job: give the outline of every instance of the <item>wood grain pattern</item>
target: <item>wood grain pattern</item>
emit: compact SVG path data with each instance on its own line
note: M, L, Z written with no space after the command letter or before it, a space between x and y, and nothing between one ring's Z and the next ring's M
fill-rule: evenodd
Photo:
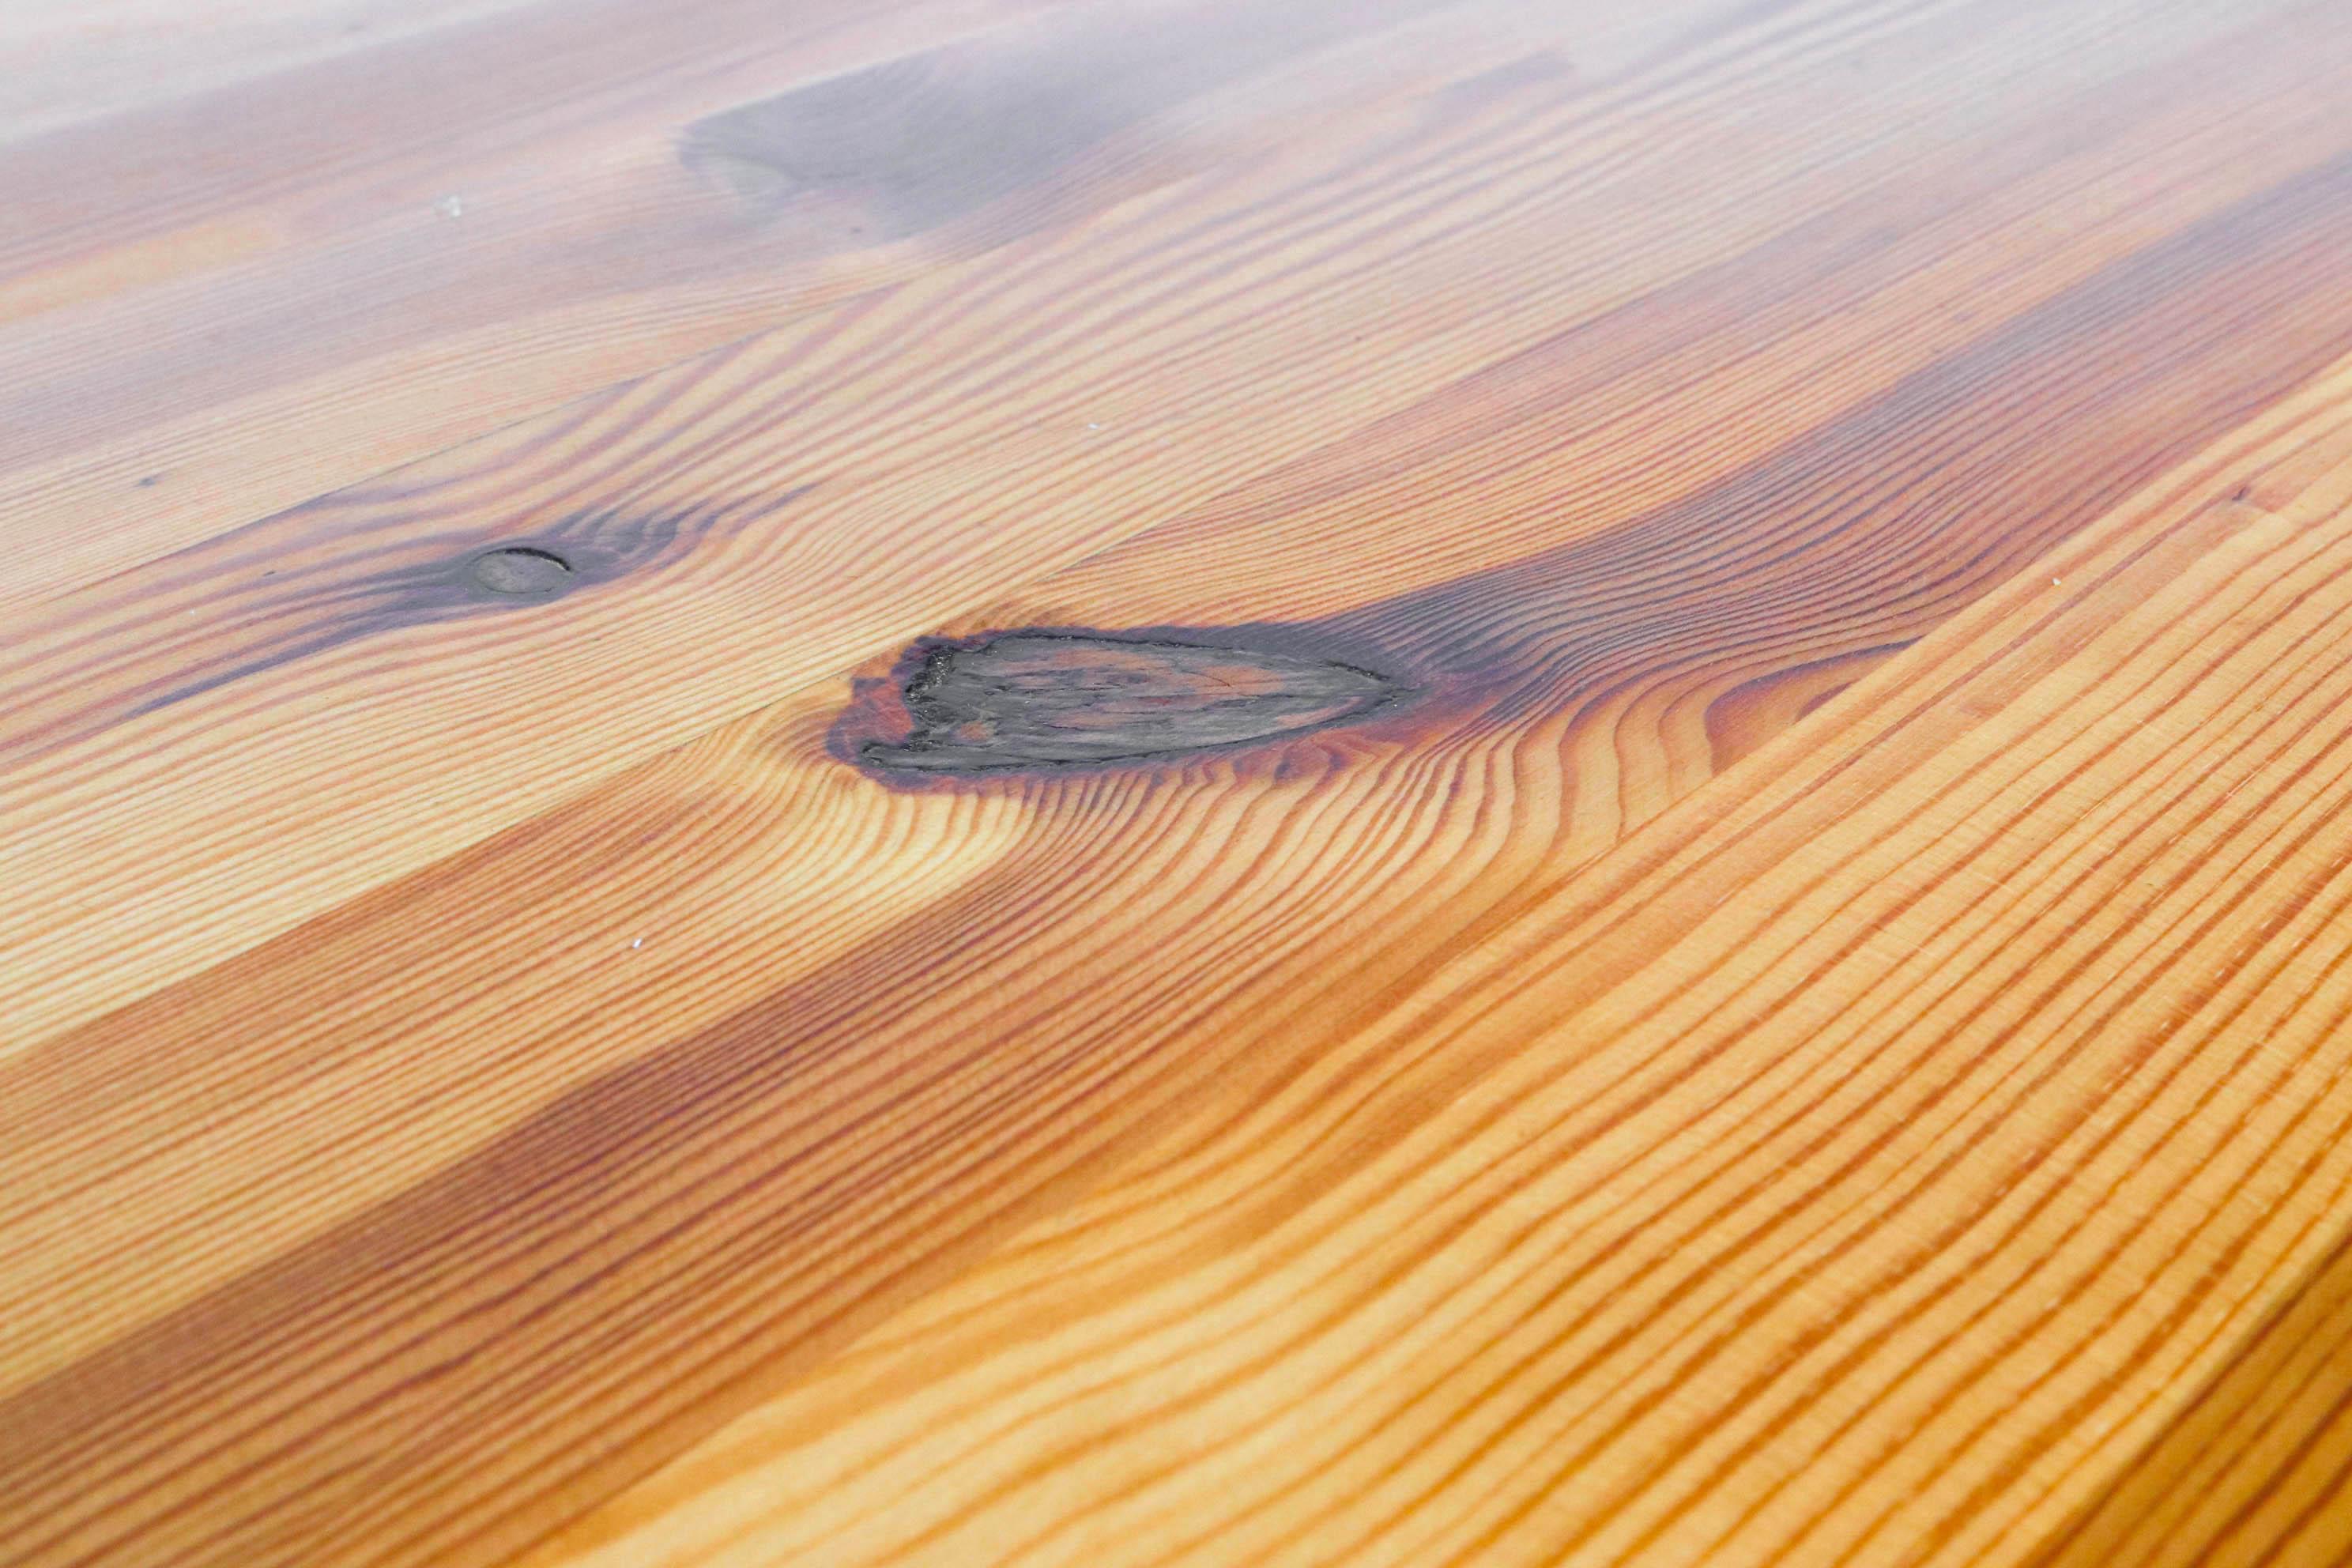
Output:
M269 77L0 147L0 196L20 218L0 250L0 319L16 322L0 431L0 480L51 526L84 524L0 587L11 602L155 557L391 466L760 331L780 319L1076 223L1184 176L1244 131L1288 133L1307 110L1420 86L1514 46L1517 28L1431 36L1365 69L1324 74L1325 91L1216 98L1228 68L1246 82L1317 41L1312 26L1290 51L1218 51L1240 8L1228 0L1163 8L1156 26L1022 27L1024 13L1068 11L1049 0L925 0L883 12L841 4L794 6L787 18L755 0L696 0L656 13L619 0L530 0L502 12ZM1036 89L1173 55L1202 67L1137 110L1121 138L1076 128L964 163L989 188L965 223L945 211L884 234L852 210L884 150L854 151L788 204L751 203L698 155L697 126L880 77L866 114L919 113L943 83L961 85L1011 125ZM1341 0L1318 0L1327 42Z
M608 770L945 623L950 612L1143 529L1249 507L1242 541L1304 536L1323 601L1235 607L1223 620L1329 609L1322 531L1342 525L1389 592L1498 564L1684 495L1796 439L1827 378L1866 406L1948 345L1907 326L1948 312L2029 310L2105 261L2122 268L2108 297L2158 311L2156 331L2214 327L2190 276L2158 289L2194 246L2219 264L2295 268L2340 209L2290 187L2249 208L2244 242L2226 204L2167 253L2119 264L2105 205L2146 177L2107 137L2158 103L2151 144L2174 157L2180 120L2219 123L2221 167L2189 212L2246 178L2275 185L2283 156L2335 145L2334 98L2300 66L2341 37L2244 33L2219 79L2230 113L2174 111L2177 92L2215 79L2211 58L2191 51L2049 125L2042 104L2002 155L2058 180L2038 203L1966 180L1920 214L1927 226L2002 216L2050 266L2016 281L2016 257L1985 245L1955 268L1888 217L1881 188L1868 186L1809 230L1693 278L1685 310L1622 301L1664 262L1628 240L1683 247L1691 226L1657 213L1654 174L1683 166L1681 149L1649 150L1590 199L1578 180L1559 193L1548 146L1520 146L1528 105L1515 94L1436 124L1446 138L1506 136L1514 178L1430 187L1428 219L1399 227L1381 194L1394 165L1349 160L1361 211L1314 240L1320 267L1229 287L1231 234L1213 227L1171 260L1157 224L1070 253L1097 304L1081 310L1059 267L1006 276L983 294L943 279L621 389L572 413L279 516L51 602L11 651L9 679L44 694L21 718L74 743L45 755L31 787L68 773L77 810L21 815L0 863L26 889L26 921L0 933L0 975L43 973L41 1026L60 1029L516 821ZM545 617L499 619L515 640L375 638L289 668L270 661L292 623L331 616L393 542L433 561L585 514L636 532L692 522L701 542ZM62 910L43 872L77 878L94 842L142 877L173 858L208 920L125 923L103 898ZM1952 82L1985 18L1969 14L1916 38L1867 37L1906 91ZM2201 339L2277 386L2329 353L2326 319L2294 320L2304 301L2256 282L2245 293L2293 342L2283 363ZM92 730L156 697L153 668L268 670L160 721ZM1460 489L1466 461L1505 480L1566 487L1549 503L1507 489L1431 549L1419 510ZM1102 626L1188 622L1221 609L1193 552L1176 595L1050 619ZM1574 449L1555 444L1605 410L1617 367L1647 355L1668 378L1641 420L1603 422ZM1974 144L1944 149L1923 177L1918 143L1894 142L1884 188L1946 190L1942 170L2000 173ZM2016 56L2046 25L2022 13L1978 55L1992 91L2013 92ZM1438 444L1418 493L1386 484L1358 451ZM1275 199L1248 209L1260 247L1322 216ZM1547 237L1593 201L1620 218L1573 247ZM279 554L300 554L320 591L288 615ZM1733 191L1747 223L1786 226L1786 199ZM1560 147L1577 145L1583 110L1572 97L1544 122ZM1446 458L1442 442L1483 414L1496 435ZM2058 134L2088 140L2087 170L2047 158ZM1809 112L1802 77L1758 111ZM268 803L290 796L332 803L282 823ZM1559 288L1601 314L1561 328ZM2109 366L2075 359L2083 396L2096 397ZM1699 237L1711 251L1739 236L1720 210ZM1995 397L1987 359L1949 379ZM1367 321L1365 309L1402 289L1415 308ZM1336 420L1361 443L1310 458ZM1144 310L1126 292L1139 268L1160 279ZM1735 122L1699 151L1726 157L1745 139ZM2072 331L2112 327L2095 293ZM2225 410L2261 392L2236 382L2213 388ZM1483 264L1498 247L1530 270L1501 277ZM1731 90L1755 85L1736 52L1722 68ZM1917 101L1890 91L1884 112L1916 122ZM2050 203L2078 214L2079 231L2051 233ZM800 526L779 534L769 509L783 495ZM1053 299L1066 307L1044 337L1030 325ZM1692 340L1693 322L1723 320L1727 337ZM1324 477L1352 460L1361 494ZM1840 184L1875 172L1845 160L1832 172ZM2103 353L2139 353L2128 334L2096 342ZM1230 301L1210 316L1191 279ZM1851 76L1832 48L1819 74ZM1265 474L1263 504L1240 487Z
M2332 1563L2352 1547L2347 1341L2346 618L2352 616L2352 16L2285 0L1802 0L1765 5L1323 0L1263 17L1223 0L807 8L523 0L448 13L375 48L295 45L20 131L0 170L46 218L0 283L0 347L34 416L0 442L0 1560L12 1563ZM474 160L511 205L445 265L367 215L383 190ZM194 444L194 492L123 511L129 468ZM214 173L178 189L131 151L172 124ZM304 111L340 134L265 149L257 131ZM319 300L240 340L263 300Z
M1121 1562L2011 1561L2189 1397L2264 1302L2334 1247L2346 1162L2341 811L2341 519L2352 491L2352 384L2339 372L2324 395L2166 479L1825 715L1837 744L1801 731L1510 922L1366 1006L1333 1004L1389 964L1319 952L1320 1005L1221 1020L1251 1035L1195 1083L1191 1114L1124 1154L1112 1176L547 1550L542 1562ZM2266 737L2217 773L2208 739L2217 724Z
M2174 1564L2341 1561L2352 1547L2352 1520L2340 1500L2352 1478L2352 1437L2345 1426L2345 1246L2342 1239L2230 1355L2153 1442L2098 1491L2032 1561L2056 1568L2095 1563Z

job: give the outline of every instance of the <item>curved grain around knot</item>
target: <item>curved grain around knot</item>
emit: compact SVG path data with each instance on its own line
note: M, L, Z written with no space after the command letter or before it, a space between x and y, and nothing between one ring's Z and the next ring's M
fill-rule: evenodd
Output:
M917 645L896 688L895 714L869 705L845 717L845 744L863 764L884 773L942 773L1100 766L1245 745L1367 718L1412 694L1403 681L1351 665L1248 647L1064 632L1004 633L961 644Z

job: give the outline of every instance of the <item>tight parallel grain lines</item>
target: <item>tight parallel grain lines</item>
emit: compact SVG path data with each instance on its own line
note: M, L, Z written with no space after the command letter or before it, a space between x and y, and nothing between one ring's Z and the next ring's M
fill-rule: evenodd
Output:
M2337 1561L2352 1545L2342 1500L2352 1479L2352 1366L2344 1335L2352 1240L2348 1236L2211 1382L2184 1401L2185 1412L2035 1559L2037 1568L2114 1563L2118 1568L2197 1563L2232 1568L2261 1563Z
M661 1560L666 1538L698 1561L733 1561L722 1549L729 1521L765 1518L746 1553L781 1551L787 1541L831 1560L1055 1563L1079 1552L1076 1537L1032 1535L1037 1521L1084 1521L1089 1546L1122 1563L1193 1560L1159 1548L1199 1536L1207 1561L1454 1561L1411 1534L1507 1478L1509 1427L1495 1429L1485 1455L1454 1454L1450 1483L1444 1432L1421 1430L1406 1415L1417 1402L1460 1420L1491 1399L1550 1429L1516 1445L1542 1467L1514 1489L1546 1509L1490 1514L1481 1531L1448 1537L1459 1561L1558 1561L1568 1505L1607 1534L1594 1538L1590 1561L1620 1561L1644 1531L1667 1561L1836 1561L1863 1548L1879 1510L1941 1507L1947 1539L1936 1528L1882 1537L1861 1560L1996 1561L1990 1524L2032 1486L1971 1497L1958 1485L2034 1453L2032 1417L2062 1433L2086 1429L2082 1410L2035 1409L2031 1381L1960 1414L1871 1413L1864 1371L1889 1344L1912 1352L1917 1368L1980 1369L2020 1355L2043 1377L2078 1374L2057 1337L2070 1297L2019 1301L2015 1284L2070 1247L2090 1249L2077 1286L2101 1279L2112 1299L2071 1331L2096 1338L2128 1319L2142 1343L2116 1348L2105 1373L2134 1394L2165 1388L2167 1358L2225 1344L2231 1301L2260 1302L2264 1273L2327 1243L2329 1193L2350 1182L2342 1062L2314 1078L2266 1040L2335 1050L2326 1017L2347 1005L2340 970L2347 847L2340 827L2347 707L2327 630L2352 619L2337 563L2343 495L2298 510L2300 527L2243 518L2226 507L2199 534L2213 563L2184 582L2162 550L2102 595L2092 563L2063 566L2072 591L2030 591L1907 684L1879 684L1875 710L1853 722L1912 739L1864 753L1876 764L1860 800L1892 791L1873 822L1824 834L1857 797L1832 782L1853 772L1843 750L1812 763L1783 747L1782 776L1763 800L1727 803L1743 828L1687 811L1666 848L1681 888L1637 861L1577 900L1591 916L1461 963L1474 976L1435 989L1400 1022L1407 1056L1387 1043L1359 1043L1222 1130L1194 1129L1171 1146L1186 1160L1155 1177L1150 1208L1200 1217L1225 1193L1280 1189L1284 1203L1223 1247L1177 1252L1190 1262L1166 1276L1118 1253L1116 1242L1166 1252L1118 1194L1043 1227L1051 1238L914 1312L868 1361L843 1364L836 1391L812 1389L809 1405L835 1420L793 1435L754 1489L712 1497L716 1537L693 1520L687 1500L719 1481L683 1466L677 1487L614 1510L658 1521L644 1535L617 1535L612 1549L631 1561ZM1651 1445L1660 1468L1642 1460L1642 1426L1591 1432L1586 1468L1562 1446L1562 1405L1611 1397L1587 1381L1654 1381L1672 1339L1714 1321L1706 1353L1755 1371L1752 1397L1786 1384L1763 1328L1823 1291L1870 1303L1872 1250L1897 1280L1934 1259L1932 1289L1893 1283L1867 1335L1843 1314L1804 1329L1825 1354L1843 1337L1843 1374L1816 1365L1806 1409L1859 1384L1848 1425L1874 1435L1922 1482L1878 1481L1839 1510L1820 1481L1841 1440L1814 1418L1773 1438L1751 1425L1738 1446L1701 1436L1737 1415L1738 1401L1677 1403L1654 1388L1619 1420L1686 1427ZM1290 1507L1265 1525L1231 1534L1246 1521L1262 1471L1297 1486L1348 1463L1333 1444L1367 1444L1429 1478L1368 1513L1344 1493L1318 1499L1330 1517ZM1018 1479L1025 1464L1042 1488L1016 1490L1011 1531L940 1535L931 1554L913 1550L910 1518L972 1498L976 1471ZM1847 1211L1811 1216L1859 1254L1837 1268L1817 1245L1802 1276L1733 1252L1742 1229L1761 1239L1843 1187ZM2012 1160L2015 1175L1979 1178L1977 1207L1948 1212L1936 1234L1855 1220L1960 1172ZM1448 1359L1406 1367L1318 1352L1316 1342L1386 1301L1391 1333L1431 1335ZM1368 1167L1360 1148L1337 1172L1298 1160L1352 1122L1360 1139L1384 1119L1360 1101L1367 1066L1387 1058L1371 1096L1424 1108ZM1784 902L1736 904L1707 918L1705 889L1724 885L1709 861L1778 858L1794 875L1771 888ZM2022 916L2037 910L2084 978L2049 977L2040 997L2017 998L1991 976L2017 968L2039 975L2042 948ZM1640 1503L1678 1463L1729 1467L1676 1489L1718 1501L1706 1518ZM1892 983L1960 988L1979 1010L1971 1020L1932 999L1873 1017L1869 996ZM919 1385L899 1384L905 1415L857 1406L891 1384L890 1356L914 1355L927 1367ZM1546 1332L1484 1373L1450 1358L1507 1341L1515 1319ZM1482 1300L1460 1307L1450 1331L1443 1299L1405 1300L1409 1281L1434 1272ZM1312 1393L1328 1370L1371 1404L1312 1411L1278 1401ZM1739 1472L1811 1477L1802 1504L1753 1488L1743 1519ZM1964 845L1983 876L1935 875L1952 847L1930 851L1934 868L1891 842ZM1824 1025L1846 1041L1918 1027L1892 1064L1816 1034ZM1204 1449L1177 1435L1207 1418L1218 1384L1206 1380L1225 1364L1237 1378ZM2127 1100L2090 1093L2083 1078L2089 1048L2123 1073ZM1677 905L1665 928L1723 957L1674 957L1643 928ZM1166 1503L1139 1511L1123 1500L1183 1458ZM1557 1282L1513 1312L1490 1299L1523 1274ZM2074 778L2107 786L2081 817L2052 810ZM2232 1149L2228 1170L2165 1153L2168 1140ZM2213 1215L2238 1215L2214 1249L2192 1258L2179 1250ZM851 1505L868 1511L868 1534L804 1535ZM1040 1339L1084 1348L1076 1366L1045 1364L1020 1347ZM2263 960L2208 980L2212 960L2260 937ZM898 1429L871 1472L843 1457L872 1441L859 1428ZM1781 975L1771 1005L1727 1016L1744 987ZM1753 1296L1727 1321L1723 1275L1780 1293ZM991 1435L940 1469L936 1447L948 1433ZM2168 1258L2182 1273L2159 1308L2129 1289L2164 1279ZM1615 1238L1564 1247L1558 1226L1578 1210L1587 1234ZM1745 1058L1761 1076L1747 1088L1705 1065ZM2133 715L2190 712L2218 727L2147 725ZM580 1561L597 1530L550 1550L547 1562ZM2138 530L2142 541L2185 531L2160 510ZM2131 641L2084 626L2084 614L2126 622ZM1549 1187L1591 1196L1563 1208L1532 1200ZM1817 1524L1844 1535L1832 1549L1798 1545ZM1121 1302L1158 1296L1156 1331ZM2177 1203L2168 1179L2221 1184ZM2254 1081L2240 1084L2219 1042L2231 1041ZM1969 1328L1968 1312L2006 1314L1998 1333ZM1590 1047L1555 1056L1524 1043L1536 1037ZM2080 1484L2046 1460L2025 1479ZM2133 1227L2159 1221L2168 1234L2156 1253ZM2131 939L2142 949L2118 965L2103 944ZM1827 947L1811 932L1823 918L1848 934ZM2169 911L2178 924L2133 920L2132 905ZM1261 1427L1283 1433L1282 1447L1253 1447ZM1989 690L1985 707L1936 689ZM1844 969L1871 977L1858 991L1832 979ZM1965 1245L1982 1260L1967 1268L1945 1250ZM1565 1370L1559 1335L1584 1339ZM2193 1032L2168 1022L2176 1007L2197 1018ZM1337 1300L1316 1278L1350 1280ZM1703 1135L1710 1124L1737 1131L1727 1143ZM2088 928L2078 916L2124 902ZM1934 712L1932 743L1919 738L1922 715ZM795 1499L789 1515L774 1509L780 1495Z
M2204 926L2196 935L2210 938L2215 926L2226 910L2222 910L2208 917ZM2312 660L2306 658L2302 663L2300 667L2294 669L2293 673L2306 679L2310 676ZM2104 955L2095 952L2083 961L2084 964L2101 959ZM2258 807L2263 805L2275 804L2275 801L2258 800L2252 804ZM2120 1009L2111 1009L2106 1016L2106 1020L2112 1022ZM2258 756L2249 760L2257 766L2264 759ZM2306 738L2309 732L2308 725L2304 733L2296 736L2298 740ZM2241 865L2230 868L2242 871L2247 868ZM2046 805L2048 797L2046 795L2042 798L2040 803ZM2289 858L2284 856L2277 856L2276 859L2283 860ZM2131 999L2127 992L2125 999L2126 1003ZM1967 1513L1963 1512L1957 1517L1967 1518ZM2232 1020L2223 1019L2225 1025ZM2075 973L2079 973L2081 971L2079 965ZM1832 1502L1843 1500L1833 1498ZM2062 973L2062 979L2069 977ZM1953 1338L1958 1338L1957 1331ZM2167 804L2180 804L2176 802ZM2009 1348L2014 1348L2014 1342L2012 1346ZM2320 717L2325 718L2326 714Z

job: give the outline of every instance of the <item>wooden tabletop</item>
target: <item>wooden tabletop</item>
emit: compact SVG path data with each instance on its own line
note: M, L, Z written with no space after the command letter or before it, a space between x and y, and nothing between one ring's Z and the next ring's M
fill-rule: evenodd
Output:
M2178 1568L2352 1562L2352 5L2247 0L18 0L0 24L0 1563L151 1568Z

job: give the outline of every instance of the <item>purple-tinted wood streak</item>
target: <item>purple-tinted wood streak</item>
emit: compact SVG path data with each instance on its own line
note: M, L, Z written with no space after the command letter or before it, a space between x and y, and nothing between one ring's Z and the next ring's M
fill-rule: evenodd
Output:
M679 156L764 219L792 216L849 239L904 240L995 207L988 237L1000 241L1054 219L1075 202L1082 211L1177 175L1188 163L1164 148L1144 163L1145 184L1130 174L1073 183L1064 176L1115 137L1215 89L1439 8L1442 0L1311 0L1273 12L1224 4L1130 13L1079 14L887 61L708 117L688 129ZM1026 192L1040 199L1007 203Z
M1375 871L1384 840L1478 797L1494 756L1579 784L1562 761L1632 695L1672 691L1704 669L1752 669L1741 690L1850 675L1933 626L2041 551L2352 348L2352 302L2327 262L2352 248L2352 163L2338 163L2148 248L1720 484L1626 526L1498 568L1305 624L1102 631L1377 671L1416 690L1412 701L1262 743L1137 763L877 776L870 788L1016 796L1031 813L1021 844L988 874L834 964L577 1089L412 1188L13 1395L0 1408L1 1542L24 1563L95 1562L131 1548L175 1563L314 1563L362 1539L376 1561L487 1560L664 1458L977 1251L1192 1094L1282 1072L1552 887L1569 865L1520 842L1510 863L1448 866L1415 922L1379 928L1304 984L1257 962L1276 940L1265 857L1238 857L1188 890L1226 917L1213 942L1172 943L1143 963L1097 949L1091 929L1150 896L1152 858L1244 789L1327 784L1361 809L1267 823L1264 832L1346 837ZM168 992L41 1048L33 1062L155 1048L175 1001ZM419 883L489 874L497 842L425 874ZM1344 881L1322 910L1279 909L1283 921L1339 922L1349 913ZM593 1442L572 1442L532 1413L562 1409ZM1021 630L1012 603L961 635ZM656 1363L657 1386L620 1373Z
M148 568L143 595L103 618L69 609L28 616L20 646L0 658L10 680L55 694L52 701L0 713L0 761L18 762L248 677L390 631L520 611L567 595L643 579L684 558L699 542L771 521L814 487L802 484L775 494L698 510L643 512L581 510L541 523L437 525L428 509L386 510L374 494L331 498L210 540ZM558 564L557 575L501 571L500 556L529 552ZM201 606L202 618L184 632L173 622L181 606ZM362 508L365 521L352 528L339 515L348 504ZM122 634L143 621L158 628L142 640Z
M1293 116L1316 92L1256 100L1231 89L1444 8L1437 0L1317 0L1268 14L1234 0L1202 0L1115 14L1052 0L902 5L962 40L907 51L907 33L850 6L775 7L709 0L652 13L596 0L530 5L186 102L172 101L0 151L0 200L17 218L0 247L0 321L11 323L0 402L0 482L24 473L56 512L60 484L131 559L151 531L121 526L125 509L158 515L152 536L177 542L261 515L268 467L289 461L320 490L771 326L777 321L1103 211L1233 157L1232 139L1260 115ZM289 402L278 445L253 450L227 496L214 449L237 447L207 426L257 399ZM204 450L163 449L108 479L58 466L75 454L103 474L161 413L211 437ZM110 250L143 246L172 258L145 278ZM1368 90L1352 71L1328 78L1330 95ZM347 423L345 405L375 411L372 424Z

